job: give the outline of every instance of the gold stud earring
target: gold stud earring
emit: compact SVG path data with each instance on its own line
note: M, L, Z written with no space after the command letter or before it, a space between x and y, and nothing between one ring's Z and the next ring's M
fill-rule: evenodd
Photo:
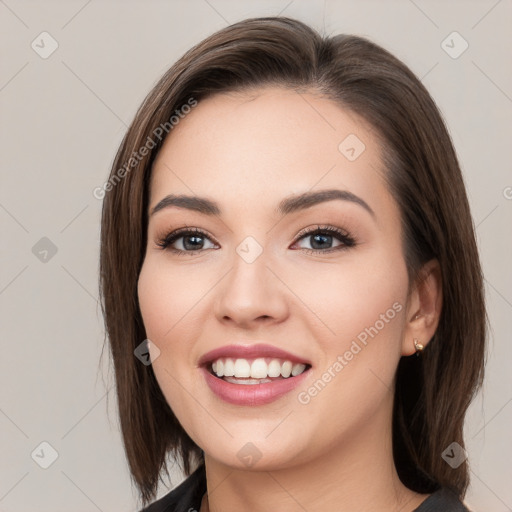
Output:
M424 346L420 343L419 343L418 339L414 338L413 340L415 348L416 348L416 354L419 355L419 354L424 348Z

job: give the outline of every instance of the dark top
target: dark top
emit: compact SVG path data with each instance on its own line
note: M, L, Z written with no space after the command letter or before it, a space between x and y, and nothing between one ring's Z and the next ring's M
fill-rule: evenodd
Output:
M157 501L145 508L140 512L198 512L201 504L202 498L207 489L206 482L205 466L201 465L187 478L177 487ZM417 508L412 512L470 512L460 501L456 495L447 489L443 488L432 494Z

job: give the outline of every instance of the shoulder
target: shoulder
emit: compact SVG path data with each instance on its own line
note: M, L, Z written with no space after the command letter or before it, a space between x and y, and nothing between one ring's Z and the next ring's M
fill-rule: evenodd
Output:
M428 497L414 512L471 512L460 500L456 493L447 488L441 488Z
M201 465L178 486L157 501L149 505L139 512L196 512L199 510L202 497L206 490L206 477L204 465Z

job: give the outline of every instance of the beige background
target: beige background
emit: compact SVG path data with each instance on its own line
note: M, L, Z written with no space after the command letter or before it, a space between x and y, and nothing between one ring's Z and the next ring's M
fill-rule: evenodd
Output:
M97 287L100 202L93 195L93 189L105 181L116 150L137 107L156 80L184 51L214 31L246 17L280 14L297 17L330 34L344 32L367 36L404 60L426 85L443 112L456 147L466 179L485 272L489 316L493 328L485 387L468 414L466 434L473 481L466 502L477 511L500 512L512 510L511 470L512 383L510 375L512 318L511 226L512 214L511 132L512 124L512 4L510 0L454 1L401 0L397 1L300 0L250 1L208 0L179 1L45 1L0 0L0 40L1 162L0 220L2 233L0 276L1 339L2 343L0 402L0 510L7 512L36 511L135 511L136 507L119 434L111 379L100 359L103 334ZM455 59L441 45L456 30L470 46ZM463 39L454 39L452 54L463 48ZM171 487L183 478L176 470ZM39 466L51 463L54 449L58 458L46 469ZM53 44L59 47L48 56Z

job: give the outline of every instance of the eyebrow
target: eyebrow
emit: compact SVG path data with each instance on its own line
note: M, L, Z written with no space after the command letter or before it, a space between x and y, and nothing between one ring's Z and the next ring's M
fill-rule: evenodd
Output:
M310 191L298 195L287 197L280 202L275 210L276 214L286 215L309 208L321 203L334 200L340 200L354 203L362 207L375 218L375 214L372 209L363 199L349 191L334 189L326 189L328 190ZM222 214L221 208L215 201L205 198L196 196L178 195L169 194L155 205L151 212L151 216L164 209L171 207L176 207L195 211L205 215L213 216Z

